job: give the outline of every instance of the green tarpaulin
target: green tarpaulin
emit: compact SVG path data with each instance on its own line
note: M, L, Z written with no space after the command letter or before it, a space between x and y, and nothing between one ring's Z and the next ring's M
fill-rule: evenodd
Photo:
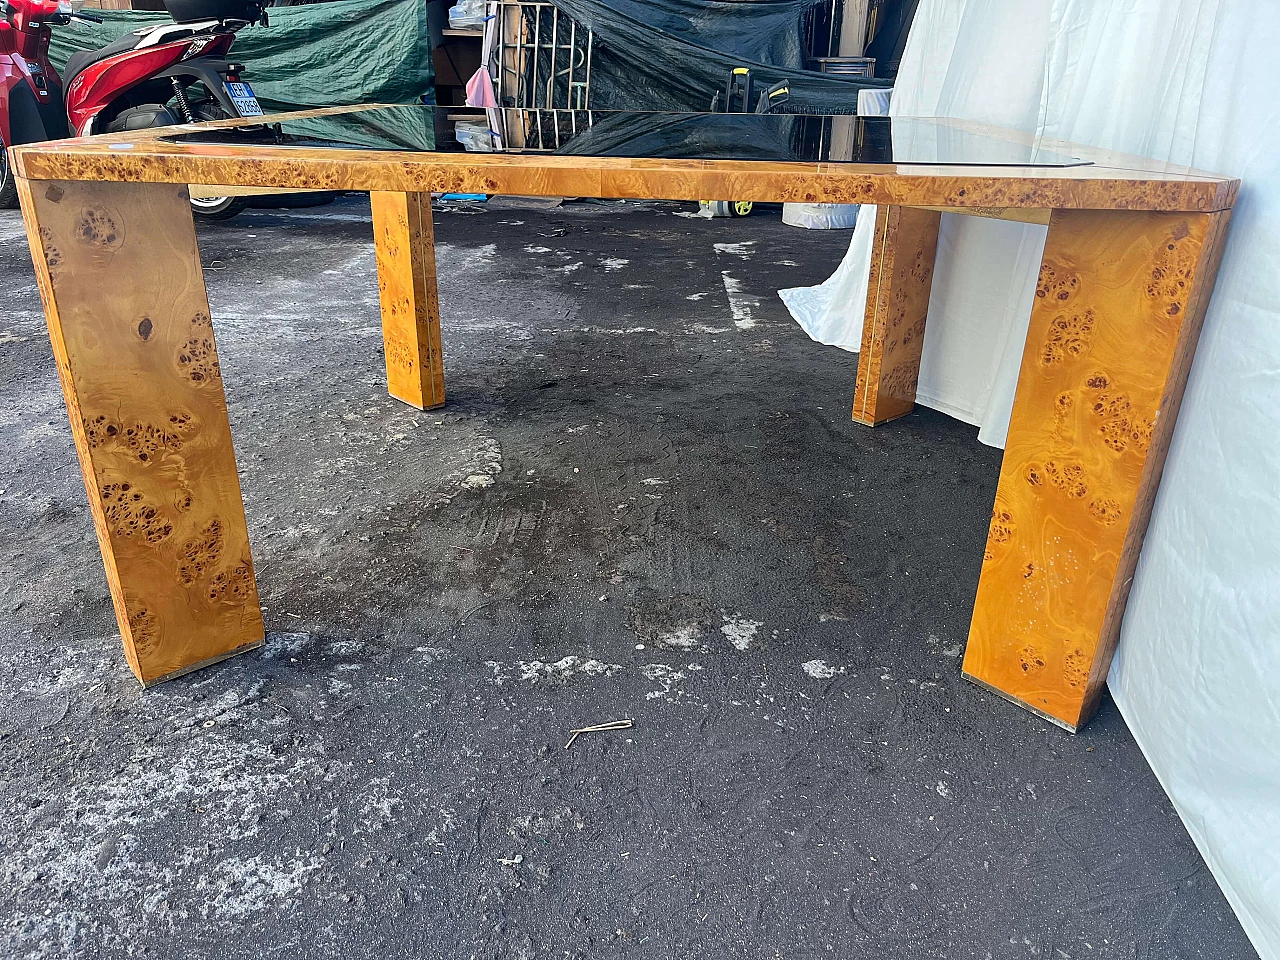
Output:
M268 113L358 103L416 103L434 101L432 58L427 23L426 0L335 0L325 3L269 9L270 27L247 27L238 34L230 57L246 67L244 74ZM104 19L102 25L77 21L54 31L49 57L61 73L71 53L98 48L140 26L170 21L167 14L137 11L94 10ZM434 141L430 111L395 111L403 121L403 129L383 131L400 146L432 149ZM320 137L330 135L319 119L307 132ZM388 146L386 139L376 145Z

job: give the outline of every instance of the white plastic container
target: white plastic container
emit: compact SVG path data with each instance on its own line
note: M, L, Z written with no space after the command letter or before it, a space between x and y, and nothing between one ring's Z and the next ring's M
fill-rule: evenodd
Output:
M783 222L789 225L809 229L852 229L856 223L859 205L852 204L784 203L782 216Z

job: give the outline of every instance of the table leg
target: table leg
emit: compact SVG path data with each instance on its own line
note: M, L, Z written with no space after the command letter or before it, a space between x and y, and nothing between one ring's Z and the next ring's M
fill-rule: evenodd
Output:
M34 181L17 181L56 362L128 662L144 686L262 644L264 635L222 382L186 186L162 184Z
M443 406L445 398L430 193L372 192L371 196L388 387L391 395L422 410Z
M1056 211L1051 220L1022 364L963 669L966 676L1074 731L1097 709L1217 267L1229 214Z
M919 208L878 205L877 216L852 419L867 425L875 425L908 414L914 406L941 213Z

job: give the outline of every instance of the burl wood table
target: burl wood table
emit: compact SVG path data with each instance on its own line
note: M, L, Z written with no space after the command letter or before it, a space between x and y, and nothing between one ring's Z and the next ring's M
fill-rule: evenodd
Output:
M850 383L854 419L870 426L904 415L913 406L941 210L1048 224L1047 238L963 667L965 676L1068 728L1086 721L1100 698L1239 183L1201 172L959 122L779 116L490 111L506 150L485 154L430 150L431 111L416 107L361 107L273 117L274 129L231 129L227 123L21 147L13 161L53 347L129 665L146 685L262 644L264 633L213 330L189 206L187 184L370 191L389 390L405 402L425 410L445 403L430 205L431 191L592 197L877 203L875 251L856 386Z

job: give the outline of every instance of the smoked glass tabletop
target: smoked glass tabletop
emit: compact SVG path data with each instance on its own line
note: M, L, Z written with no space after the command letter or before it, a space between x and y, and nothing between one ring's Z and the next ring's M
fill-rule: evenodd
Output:
M530 152L599 157L869 163L874 164L999 166L1061 168L1086 165L1091 162L1062 151L1062 144L1042 145L1033 138L1006 131L931 119L787 114L695 113L407 106L372 106L342 113L280 120L229 128L176 133L163 139L177 143L231 144L305 148L451 152Z

